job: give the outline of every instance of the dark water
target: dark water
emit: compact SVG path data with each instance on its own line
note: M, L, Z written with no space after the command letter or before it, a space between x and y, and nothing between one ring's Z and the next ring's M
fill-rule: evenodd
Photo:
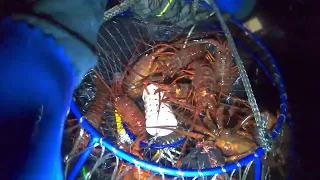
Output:
M311 137L317 137L316 130L317 124L315 120L317 109L317 96L318 92L317 83L317 68L319 63L315 57L317 53L316 45L319 40L319 22L317 19L317 8L316 1L300 0L288 0L278 1L273 0L269 1L258 1L257 11L265 16L271 22L272 26L279 28L281 32L280 34L276 29L272 30L265 35L263 39L267 46L275 57L285 81L288 95L288 99L294 123L295 147L296 157L294 174L293 179L317 179L318 174L315 162L308 159L318 157L318 153L312 144L314 144L314 139Z

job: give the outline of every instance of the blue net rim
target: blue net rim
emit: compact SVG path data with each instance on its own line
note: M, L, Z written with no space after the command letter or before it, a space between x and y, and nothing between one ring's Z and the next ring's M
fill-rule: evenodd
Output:
M99 142L107 149L112 152L117 156L126 161L134 165L154 172L160 174L179 177L179 176L188 177L202 177L229 172L239 168L247 164L253 160L257 158L261 158L264 154L264 150L260 147L256 149L253 153L241 159L237 162L230 163L223 166L212 168L201 170L202 171L196 170L188 170L173 168L164 167L160 167L156 164L144 161L116 147L108 141L102 137L102 135L95 130L85 118L81 115L80 111L78 111L76 106L74 102L71 103L71 108L76 117L78 118L81 125L89 134L93 136L92 140L93 144Z
M149 162L144 161L116 147L112 144L103 138L102 135L95 130L82 115L75 104L72 100L70 107L75 116L79 121L80 125L91 135L93 142L98 142L112 152L117 156L122 159L136 166L140 167L144 169L149 170L162 175L166 175L180 177L201 177L210 176L218 174L230 172L248 164L250 162L256 159L260 159L264 154L264 150L262 147L258 147L254 152L236 162L229 163L223 166L201 170L193 170L173 168L164 167L160 167L156 164ZM283 79L273 57L270 52L263 44L258 37L249 30L243 26L240 22L234 19L232 21L251 36L263 49L269 56L271 62L274 66L275 74L279 77L278 82L274 82L274 85L277 85L280 93L280 98L281 102L280 109L280 114L277 120L277 124L272 133L272 137L276 138L279 132L286 117L287 109L287 95L284 86Z

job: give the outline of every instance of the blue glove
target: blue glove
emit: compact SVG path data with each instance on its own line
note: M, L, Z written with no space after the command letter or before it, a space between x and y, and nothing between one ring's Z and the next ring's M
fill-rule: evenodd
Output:
M221 11L223 13L227 13L231 15L237 19L239 19L241 20L249 16L250 14L253 10L255 6L256 2L256 0L215 0L216 3L218 7ZM207 2L212 2L212 0L204 0Z
M16 19L21 19L25 20L29 23L39 27L47 34L50 34L54 36L58 44L63 45L67 55L71 57L71 62L75 67L77 77L77 84L79 84L86 72L96 64L97 58L94 49L97 39L97 33L103 21L103 14L106 8L107 0L37 0L32 6L33 12L41 15L46 14L62 26L55 25L49 21L34 15L20 13L12 15ZM70 30L68 33L64 28Z
M95 44L98 30L102 23L103 13L107 2L103 0L68 0L64 1L60 0L51 1L47 0L38 0L32 5L33 13L44 14L50 17L61 26L55 24L42 16L28 13L15 13L13 18L27 21L36 27L29 26L25 23L14 21L9 18L0 22L0 75L2 79L0 83L2 90L0 94L0 105L1 109L0 118L1 136L7 135L6 141L8 146L6 154L10 157L16 157L12 162L0 163L2 175L13 169L17 170L14 175L22 179L38 180L47 179L63 179L62 171L61 148L63 127L75 84L80 82L81 78L89 69L95 65L97 58L92 48ZM43 32L52 36L45 36ZM76 83L73 79L75 73ZM79 41L78 35L82 37Z
M216 0L217 5L220 9L222 12L226 12L233 15L235 18L239 19L243 19L247 17L252 11L256 3L256 0Z

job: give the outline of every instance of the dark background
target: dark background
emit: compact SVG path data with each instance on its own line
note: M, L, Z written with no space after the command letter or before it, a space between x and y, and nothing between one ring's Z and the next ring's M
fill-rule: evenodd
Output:
M316 118L319 106L317 101L319 78L318 79L320 70L318 65L320 49L318 43L320 39L317 33L320 28L320 22L317 18L316 12L320 10L317 6L317 0L258 0L255 12L253 14L257 14L268 22L268 30L262 37L263 41L275 57L285 81L288 94L288 100L290 104L290 110L293 116L295 137L295 149L297 157L295 173L294 179L318 179L319 173L316 169L318 161L317 155L319 137ZM0 0L0 18L13 11L15 7L11 1Z
M284 32L283 37L279 37L275 31L271 31L263 39L263 40L276 59L280 70L284 78L288 95L288 100L290 104L290 110L293 116L295 137L295 148L297 157L295 173L295 179L319 179L318 160L319 153L317 144L319 135L317 129L318 124L316 120L316 115L318 111L317 107L320 107L317 103L319 75L317 74L319 65L317 57L319 57L318 53L317 44L320 40L318 32L320 26L319 21L316 17L317 6L316 1L309 0L298 0L264 1L260 0L256 8L256 11L264 14L266 18L271 20L272 26L277 26Z

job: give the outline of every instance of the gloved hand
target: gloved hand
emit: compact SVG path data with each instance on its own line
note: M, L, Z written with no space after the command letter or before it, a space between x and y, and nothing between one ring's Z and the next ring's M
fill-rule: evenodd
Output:
M36 0L31 6L34 13L47 15L63 26L60 27L55 24L38 16L22 13L17 13L13 15L14 18L19 19L27 20L29 23L39 27L46 33L54 36L58 44L61 44L65 49L66 53L71 59L71 63L75 66L77 78L77 84L79 84L86 72L96 64L97 58L94 49L97 39L97 33L103 21L103 14L106 8L107 0ZM68 33L65 29L69 29Z

